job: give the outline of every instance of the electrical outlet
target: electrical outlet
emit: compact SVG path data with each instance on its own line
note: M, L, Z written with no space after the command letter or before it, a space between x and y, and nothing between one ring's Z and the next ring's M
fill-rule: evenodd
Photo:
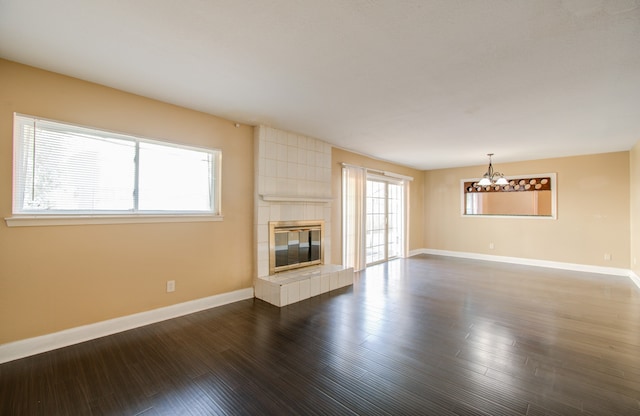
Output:
M166 291L167 293L176 291L175 290L175 280L170 280L166 282Z
M494 243L492 242L490 243L489 244L489 249L494 249L495 247Z
M604 260L606 261L610 261L612 258L611 254L607 253L605 253L604 256Z

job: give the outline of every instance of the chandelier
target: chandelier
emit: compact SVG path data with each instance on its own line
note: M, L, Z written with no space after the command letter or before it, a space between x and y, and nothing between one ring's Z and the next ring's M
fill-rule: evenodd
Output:
M493 152L486 155L489 156L489 164L487 172L483 176L483 177L478 183L478 185L483 186L489 186L494 184L502 186L503 185L507 185L509 182L505 179L503 174L499 172L495 172L492 165L492 160Z

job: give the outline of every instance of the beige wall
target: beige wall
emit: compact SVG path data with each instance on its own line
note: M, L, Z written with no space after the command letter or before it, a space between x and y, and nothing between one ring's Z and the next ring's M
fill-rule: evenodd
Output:
M230 291L251 287L253 272L253 128L246 126L235 128L232 122L208 115L0 59L0 344ZM12 112L21 113L180 143L219 148L223 153L222 209L224 222L61 226L39 227L7 227L3 218L11 216L12 182ZM165 282L175 278L176 292L165 293Z
M630 151L630 203L631 239L631 269L636 275L640 276L640 140Z
M332 194L333 198L332 213L332 262L336 264L342 264L342 209L341 200L342 162L358 166L409 176L415 179L409 183L409 251L424 248L424 220L424 173L418 170L378 160L337 148L332 148Z
M497 163L496 169L508 176L557 172L557 220L512 218L462 217L460 208L461 188L460 180L478 177L486 170L486 165L471 167L426 171L425 176L425 248L446 250L610 267L629 268L630 217L629 212L629 152L612 153L511 163ZM612 255L611 261L604 261L605 252ZM494 250L489 249L490 242L494 244Z
M255 272L253 254L253 129L245 125L235 129L233 122L90 83L6 61L0 59L0 344L248 287ZM60 226L42 227L8 227L2 219L11 215L12 163L12 112L21 113L186 144L219 148L223 150L223 222ZM460 179L476 177L486 169L486 165L423 172L339 149L332 149L332 262L341 262L341 162L413 176L410 186L410 250L429 248L625 268L629 268L634 256L640 263L640 142L629 152L616 153L496 165L497 169L510 175L558 172L558 220L463 218L460 214ZM176 280L177 292L165 293L166 280ZM612 254L612 261L604 261L604 252ZM488 248L490 241L496 245L494 251ZM640 275L638 264L631 268Z

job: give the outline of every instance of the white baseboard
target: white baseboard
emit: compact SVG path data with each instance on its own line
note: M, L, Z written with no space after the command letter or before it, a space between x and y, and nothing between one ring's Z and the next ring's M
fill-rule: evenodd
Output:
M190 301L139 313L125 316L65 330L45 335L0 345L0 363L11 361L29 356L79 343L173 318L238 301L249 299L254 296L253 287Z
M411 256L419 254L426 254L473 259L517 264L551 268L576 271L612 275L630 277L640 289L640 279L634 280L629 269L618 268L589 265L541 260L482 254L478 253L464 252L430 249L419 249L411 251Z

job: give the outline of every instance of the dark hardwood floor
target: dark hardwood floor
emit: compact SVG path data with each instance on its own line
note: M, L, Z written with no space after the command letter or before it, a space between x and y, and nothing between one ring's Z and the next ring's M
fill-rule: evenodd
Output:
M423 255L372 267L357 275L355 285L279 309L256 299L244 301L0 365L0 415L238 415L242 414L365 415L640 415L640 291L628 278Z

